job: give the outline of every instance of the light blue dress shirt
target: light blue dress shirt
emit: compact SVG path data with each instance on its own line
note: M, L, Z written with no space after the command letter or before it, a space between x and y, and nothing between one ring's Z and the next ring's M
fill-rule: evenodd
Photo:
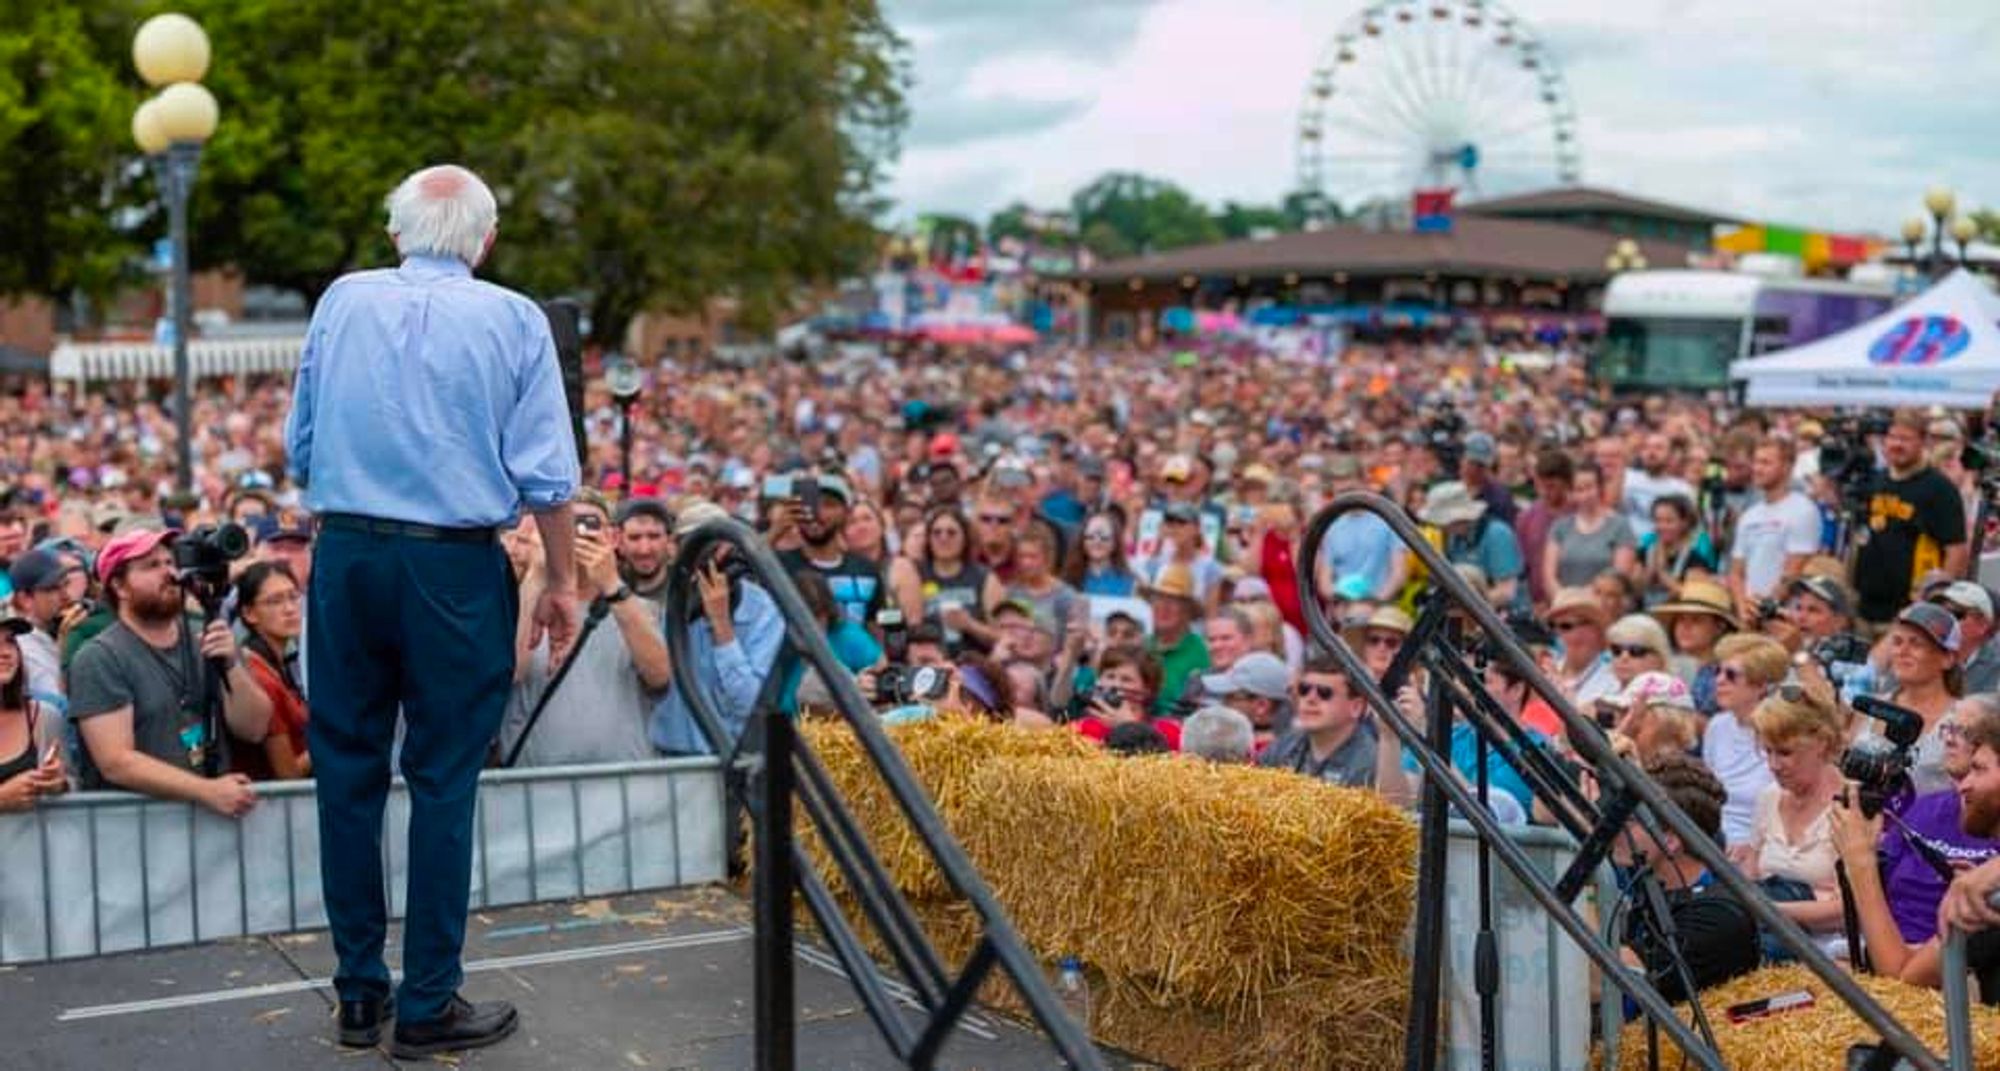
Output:
M473 278L469 266L455 259L411 255L400 267L351 273L337 280L320 299L309 326L285 433L290 469L315 513L344 513L447 527L494 527L514 522L523 507L539 510L571 500L578 487L579 465L553 341L544 311L521 294Z
M776 660L786 630L783 619L770 595L755 584L745 583L731 617L736 635L732 643L718 647L707 619L699 618L687 626L690 664L675 663L671 688L654 709L649 735L654 747L669 754L706 755L714 753L681 692L691 680L717 710L732 740L740 739L752 714L754 705Z

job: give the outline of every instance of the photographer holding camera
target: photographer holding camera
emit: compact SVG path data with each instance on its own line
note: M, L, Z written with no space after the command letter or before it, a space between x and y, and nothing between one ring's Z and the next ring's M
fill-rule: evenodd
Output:
M669 689L652 712L648 734L655 748L670 755L705 755L714 753L681 692L688 688L702 688L720 712L732 739L740 737L775 665L785 634L785 622L770 594L746 576L736 575L725 543L697 566L694 578L700 604L699 615L689 622L667 622L667 628L687 628L691 664L675 664ZM681 509L677 535L683 540L699 525L729 516L718 506L702 501Z
M648 715L673 677L664 638L662 610L624 582L616 552L610 507L601 495L585 489L572 502L575 529L576 599L588 607L585 626L565 661L552 661L547 637L531 645L533 609L549 581L541 559L532 557L521 587L516 632L515 683L497 740L501 754L524 766L631 761L653 757L647 734Z
M254 743L264 740L272 713L270 701L243 662L233 634L225 622L211 619L198 633L187 612L187 592L172 544L180 533L155 529L130 532L110 541L97 556L97 572L118 620L80 650L70 670L71 712L83 744L81 780L87 790L114 786L152 796L196 802L226 817L242 817L258 800L249 778L237 773L213 775L208 771L228 769L230 737ZM228 665L221 698L210 694L215 680L204 660L215 660ZM227 732L209 722L210 703L219 699Z
M1836 799L1832 813L1833 838L1845 868L1868 957L1875 972L1916 981L1920 978L1905 973L1936 936L1939 908L1953 872L1968 869L2000 856L2000 842L1967 830L1960 789L1970 771L1971 751L1964 728L1975 720L2000 718L2000 695L1969 696L1955 705L1938 726L1944 742L1944 768L1954 784L1947 790L1921 794L1886 816L1867 804L1857 783Z
M1965 574L1969 550L1963 498L1949 480L1929 463L1926 451L1929 420L1918 410L1900 410L1893 416L1881 444L1888 471L1878 473L1867 501L1867 537L1860 545L1853 572L1861 619L1880 628L1894 620L1898 610L1912 598L1915 579L1935 567L1957 577Z

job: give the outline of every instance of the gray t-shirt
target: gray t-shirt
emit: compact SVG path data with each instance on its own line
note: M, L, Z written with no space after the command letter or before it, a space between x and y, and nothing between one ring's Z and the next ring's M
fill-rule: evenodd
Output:
M1259 758L1258 766L1289 770L1339 786L1366 788L1374 786L1378 744L1377 731L1372 724L1365 722L1356 726L1355 731L1324 760L1316 760L1312 754L1310 741L1303 731L1287 733L1270 744Z
M1563 587L1585 587L1598 576L1612 567L1615 551L1620 546L1636 546L1636 538L1626 517L1612 514L1593 531L1586 533L1578 530L1575 515L1559 518L1550 529L1549 540L1558 547L1557 566L1557 583Z
M640 679L617 621L607 614L575 654L576 663L566 674L526 742L517 765L524 767L638 761L657 756L647 736L647 719L665 693L648 690ZM513 689L500 733L501 755L509 753L551 678L546 640L532 653L528 669ZM655 625L663 624L663 616L653 614Z
M201 774L208 676L198 648L199 621L185 620L178 645L156 649L120 622L115 622L79 650L70 668L70 715L79 723L128 706L132 708L134 742L138 751L173 766ZM86 748L81 748L79 779L84 790L109 788ZM217 741L219 769L229 769L228 732L221 732Z

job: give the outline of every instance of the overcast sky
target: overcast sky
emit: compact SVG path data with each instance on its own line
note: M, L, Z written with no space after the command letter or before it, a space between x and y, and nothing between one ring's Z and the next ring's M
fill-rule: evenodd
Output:
M1513 0L1512 8L1546 43L1566 76L1578 115L1584 181L1715 210L1813 227L1894 233L1933 182L1955 187L1963 204L2000 205L2000 0ZM1304 86L1325 43L1364 5L1354 0L885 0L890 17L912 47L911 122L891 186L899 218L930 210L983 215L1018 197L1043 208L1066 204L1069 193L1105 170L1136 170L1178 181L1206 201L1274 202L1295 185L1295 136Z

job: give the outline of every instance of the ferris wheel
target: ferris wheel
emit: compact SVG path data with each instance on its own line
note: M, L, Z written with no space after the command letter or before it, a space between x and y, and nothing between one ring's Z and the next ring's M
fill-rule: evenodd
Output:
M1306 89L1297 138L1298 188L1323 205L1401 199L1417 188L1453 187L1479 196L1578 182L1582 171L1575 108L1560 70L1530 27L1495 0L1375 0L1345 23L1317 59Z

